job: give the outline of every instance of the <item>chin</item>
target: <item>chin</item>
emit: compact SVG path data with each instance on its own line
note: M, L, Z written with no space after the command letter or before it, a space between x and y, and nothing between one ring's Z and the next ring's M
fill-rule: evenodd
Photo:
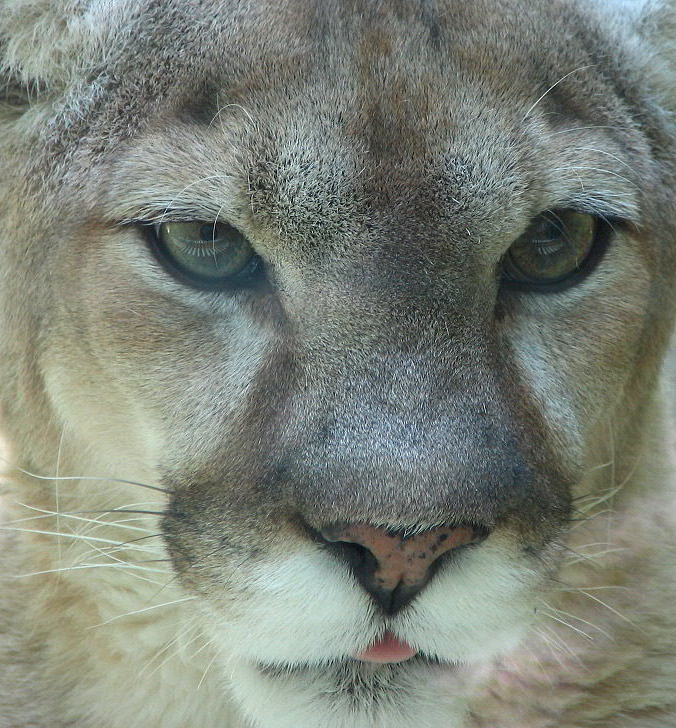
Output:
M255 726L263 728L341 728L452 728L462 725L464 714L464 683L466 665L445 663L419 655L404 662L393 664L372 664L350 659L312 666L265 666L244 662L231 666L232 690L244 713Z
M328 567L321 554L307 554L286 560L284 568L265 566L249 575L256 588L236 615L214 602L207 614L214 645L218 647L221 671L244 716L257 728L454 728L463 725L469 691L476 673L483 673L499 657L513 651L533 624L535 606L544 584L523 562L517 566L505 557L505 550L487 542L456 561L455 568L442 573L406 607L393 615L382 615L367 596L354 588L346 571L341 575ZM381 662L374 658L369 646L382 644L387 635L405 651L386 653ZM288 578L296 588L284 588Z

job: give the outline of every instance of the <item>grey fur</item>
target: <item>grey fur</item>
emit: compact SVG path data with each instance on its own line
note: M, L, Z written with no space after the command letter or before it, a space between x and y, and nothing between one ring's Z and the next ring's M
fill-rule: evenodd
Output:
M4 0L0 5L0 413L8 445L0 613L0 727L323 728L575 728L676 727L676 595L673 431L664 403L663 365L674 318L676 262L676 8L672 1L514 0L207 0L59 2ZM444 565L418 598L398 616L382 616L342 562L317 543L318 530L345 521L415 532L441 525L474 524L491 531L487 541ZM601 262L582 282L556 293L514 292L498 280L502 258L538 212L569 207L611 220L613 237ZM217 220L235 225L249 239L265 270L255 282L218 293L196 291L166 270L153 255L148 227L169 220ZM387 628L428 656L380 668L353 658Z

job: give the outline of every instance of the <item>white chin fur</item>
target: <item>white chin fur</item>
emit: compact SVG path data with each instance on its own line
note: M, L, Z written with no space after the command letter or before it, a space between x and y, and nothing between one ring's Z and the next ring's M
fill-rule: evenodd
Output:
M247 662L229 666L233 693L242 710L256 728L336 728L457 728L463 725L464 712L461 683L456 674L458 669L413 662L375 666L354 661L325 668L312 668L295 673L266 675Z
M317 715L322 715L321 728L426 728L452 728L461 721L461 685L466 663L480 663L513 648L532 619L534 603L533 593L541 579L526 567L515 568L515 552L498 538L466 553L442 570L408 608L388 619L375 610L370 599L346 569L337 568L333 557L323 552L307 550L274 565L261 566L250 582L252 596L247 599L246 612L235 619L216 616L216 640L224 667L242 710L263 728L317 728ZM374 666L353 660L350 656L371 644L386 628L427 656L442 662L441 666L419 658L395 665ZM264 670L261 665L276 666Z

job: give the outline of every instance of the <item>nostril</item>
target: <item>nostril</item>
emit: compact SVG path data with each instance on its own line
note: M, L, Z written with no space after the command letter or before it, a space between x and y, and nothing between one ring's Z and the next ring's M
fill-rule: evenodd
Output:
M467 525L435 528L420 532L396 531L363 523L351 524L332 524L315 533L331 551L347 562L357 579L386 612L393 613L409 602L427 583L437 570L444 555L454 550L483 540L488 534L488 530Z
M357 543L328 538L324 536L323 531L319 531L328 548L335 553L339 554L355 572L364 573L374 573L378 567L378 561L372 552L364 546Z

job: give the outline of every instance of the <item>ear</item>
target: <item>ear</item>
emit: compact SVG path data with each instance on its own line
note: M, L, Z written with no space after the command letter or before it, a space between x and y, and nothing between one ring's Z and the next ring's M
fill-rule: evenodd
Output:
M646 18L644 36L652 51L651 65L646 69L649 81L659 96L659 100L669 109L676 112L676 0L662 0L662 2L655 2L653 10Z
M114 28L122 27L124 10L130 3L119 0L13 0L0 0L0 97L5 91L15 95L22 92L33 97L48 93L57 93L104 62Z
M602 21L616 39L628 65L627 71L634 76L639 83L643 84L658 104L672 111L676 111L676 0L582 0L582 2L593 6L594 10L602 16Z

